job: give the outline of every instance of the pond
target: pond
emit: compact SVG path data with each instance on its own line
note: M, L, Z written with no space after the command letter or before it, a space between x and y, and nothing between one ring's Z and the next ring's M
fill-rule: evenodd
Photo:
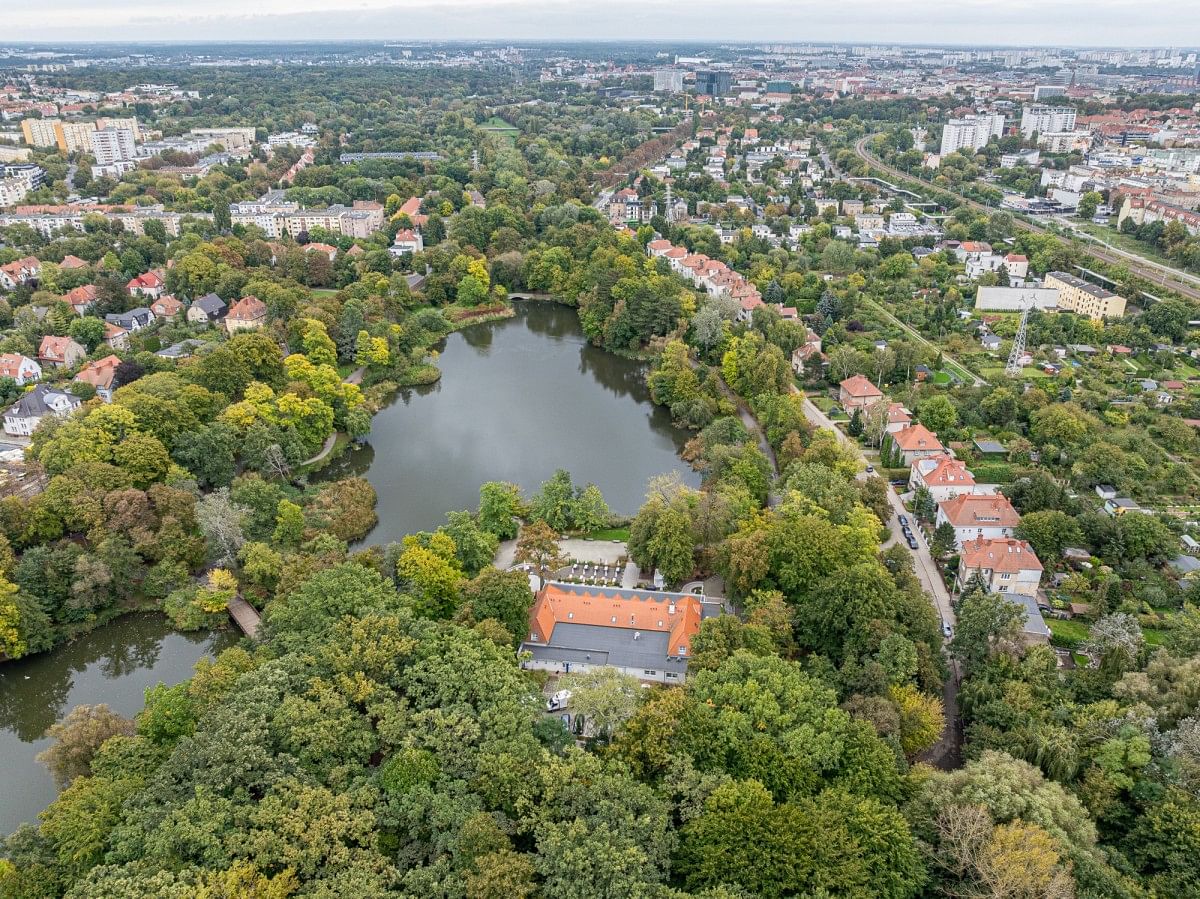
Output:
M514 318L470 326L447 337L438 364L443 376L434 385L403 390L375 416L368 442L352 449L318 473L321 481L362 474L377 490L379 523L366 541L382 545L419 530L431 530L444 523L447 511L477 508L479 486L488 480L519 483L528 497L560 467L569 471L577 485L597 484L613 512L632 516L642 503L650 478L676 471L686 483L697 487L701 478L678 456L690 433L673 426L668 411L652 403L645 381L645 364L614 355L585 341L576 310L552 302L520 301Z
M171 686L189 678L197 661L235 643L239 636L231 630L214 633L177 633L163 615L148 613L128 614L52 651L0 665L0 835L7 835L23 822L37 823L37 814L55 799L57 792L52 776L34 757L52 741L43 738L46 729L78 705L105 703L117 713L131 717L143 707L144 690L161 682Z

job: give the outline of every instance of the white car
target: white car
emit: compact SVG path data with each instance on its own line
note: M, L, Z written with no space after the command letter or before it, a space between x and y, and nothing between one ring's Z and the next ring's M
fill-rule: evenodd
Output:
M943 631L944 637L948 639L952 637L953 633L951 625L945 622L943 624Z
M553 711L564 708L568 705L572 695L571 691L567 690L560 690L553 694L551 698L547 701L547 711Z

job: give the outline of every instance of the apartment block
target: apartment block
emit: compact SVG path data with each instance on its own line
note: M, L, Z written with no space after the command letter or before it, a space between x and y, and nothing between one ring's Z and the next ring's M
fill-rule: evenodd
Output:
M90 135L96 131L96 122L58 122L55 126L56 143L59 150L64 153L79 152L90 152L91 148Z
M89 134L89 140L91 151L95 157L97 166L109 166L115 163L134 159L136 154L135 135L131 129L123 128L109 128L104 130L94 131Z
M1055 107L1039 104L1023 107L1020 128L1023 137L1028 139L1036 132L1042 133L1049 132L1058 133L1074 131L1076 121L1076 110L1072 107Z
M972 115L950 120L944 125L940 152L943 156L964 148L977 149L984 147L992 137L1002 137L1004 126L1004 115Z
M1098 321L1108 318L1119 318L1125 313L1126 299L1106 289L1064 272L1053 271L1047 273L1044 280L1044 287L1057 289L1059 293L1058 300L1058 309L1074 312Z
M22 120L21 125L23 139L29 146L41 148L49 148L57 145L56 125L61 124L59 119L32 119L28 118Z

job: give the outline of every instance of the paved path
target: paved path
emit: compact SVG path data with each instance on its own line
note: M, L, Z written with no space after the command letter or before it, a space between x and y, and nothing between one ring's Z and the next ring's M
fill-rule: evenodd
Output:
M326 438L320 451L312 457L300 463L300 467L312 465L324 459L334 448L338 432L336 431ZM357 385L361 383L366 371L365 366L360 366L343 378L343 383Z
M900 328L920 344L929 348L942 355L944 367L951 367L959 377L965 376L973 381L974 386L989 386L989 382L975 374L944 351L941 347L929 340L912 327L900 319L876 301L863 298L863 302Z
M227 607L230 615L244 634L252 639L257 637L261 621L259 613L244 599L239 594L229 601Z
M567 557L585 562L614 564L622 556L627 555L627 544L621 541L587 540L579 538L567 538L559 541L560 551ZM500 543L493 561L493 566L504 571L515 565L516 540L508 540Z

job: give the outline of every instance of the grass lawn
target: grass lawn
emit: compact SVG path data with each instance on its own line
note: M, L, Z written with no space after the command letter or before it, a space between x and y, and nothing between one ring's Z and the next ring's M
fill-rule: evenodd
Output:
M336 295L339 291L338 289L320 288L311 288L310 291L313 296L327 297Z
M944 371L938 371L933 373L931 381L935 386L948 386L952 383L953 379L951 375Z
M836 405L836 402L826 394L817 394L810 396L810 399L815 406L825 414L829 414L830 410Z
M622 527L620 528L610 528L593 531L582 535L583 539L603 541L611 541L618 540L624 542L629 540L629 527Z
M1143 634L1146 644L1153 647L1161 646L1165 639L1166 633L1164 630L1156 628L1143 628Z
M1086 641L1090 633L1090 625L1079 619L1071 619L1067 620L1051 618L1046 622L1052 633L1052 641L1055 645L1071 647Z

